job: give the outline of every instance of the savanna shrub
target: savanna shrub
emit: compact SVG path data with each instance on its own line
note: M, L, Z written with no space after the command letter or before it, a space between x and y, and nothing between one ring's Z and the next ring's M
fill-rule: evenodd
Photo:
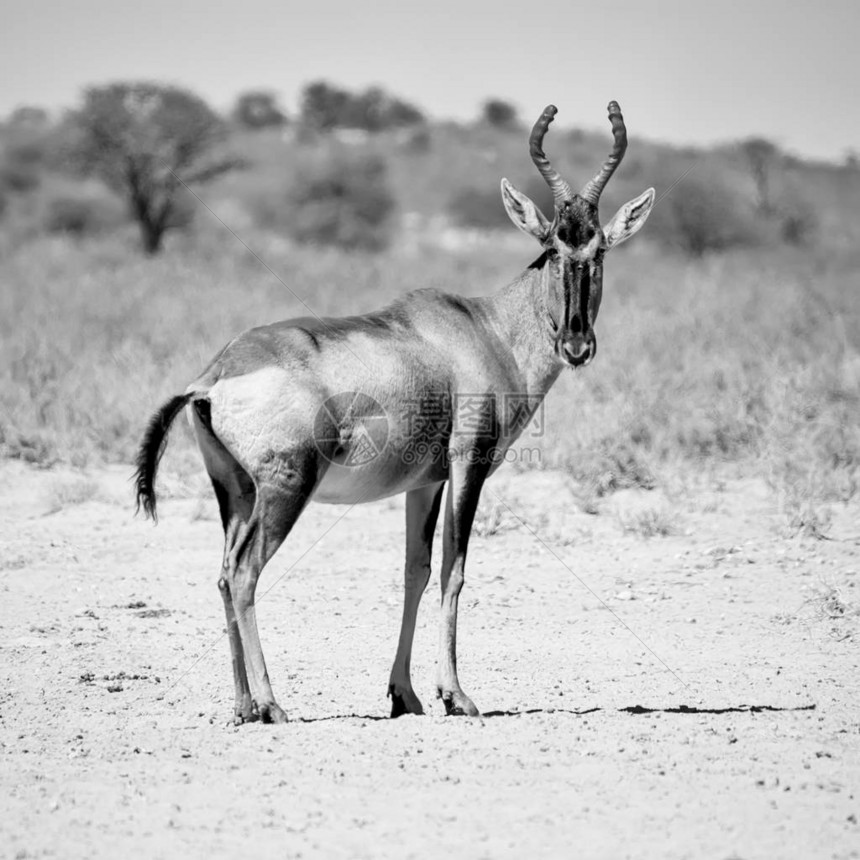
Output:
M818 237L819 229L819 218L814 208L806 199L795 193L785 193L777 202L775 215L778 221L781 239L789 245L804 247L813 244Z
M82 184L77 186L69 185L57 190L50 195L45 202L43 228L47 233L64 233L79 237L89 236L108 231L127 219L127 214L124 206L116 197L100 187Z
M40 177L38 165L11 159L7 155L0 163L0 188L13 192L24 193L31 191L39 185Z
M657 185L659 203L655 207L648 224L649 234L668 246L698 258L708 252L723 251L737 247L758 244L762 237L748 201L717 174L703 176L694 171L685 177L661 200L660 195L664 189Z
M413 154L423 154L429 152L432 147L432 137L430 131L425 124L409 130L401 138L403 150Z
M484 122L493 127L505 130L518 128L519 124L518 113L516 107L512 103L502 99L496 98L492 98L484 102L481 112L481 118Z
M0 187L12 192L25 193L34 190L39 184L46 156L47 144L46 135L25 129L18 132L13 131L3 143L0 159Z
M382 158L370 154L350 155L335 152L330 158L299 173L288 195L286 210L286 228L296 241L355 249L380 250L389 244L392 232L392 218L395 206L395 199L388 185L386 164Z

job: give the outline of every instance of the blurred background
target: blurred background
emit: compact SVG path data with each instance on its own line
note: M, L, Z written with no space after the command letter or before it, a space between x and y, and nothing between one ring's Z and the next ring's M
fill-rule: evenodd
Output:
M860 452L860 226L860 112L855 109L853 46L860 14L849 2L755 3L549 3L513 10L485 2L436 3L431 10L390 3L147 3L134 8L92 0L62 5L12 3L5 15L0 90L0 455L43 466L130 463L149 413L165 398L182 390L227 340L246 327L306 313L304 302L320 315L361 314L421 286L475 296L499 290L537 256L538 247L509 224L498 192L502 175L551 213L551 196L528 158L527 131L548 102L561 110L544 143L553 162L575 188L594 175L611 147L606 102L620 101L631 138L626 158L601 199L604 221L625 201L654 185L659 201L645 229L607 261L598 360L583 373L566 374L548 399L540 459L517 467L564 469L588 511L619 487L679 487L694 478L761 477L774 490L789 529L824 535L832 507L856 493ZM166 467L181 479L201 471L191 443L179 435Z

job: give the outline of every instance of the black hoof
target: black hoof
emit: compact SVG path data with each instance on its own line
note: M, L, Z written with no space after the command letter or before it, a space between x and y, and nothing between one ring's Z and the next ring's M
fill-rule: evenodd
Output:
M249 695L244 695L236 699L234 709L233 724L237 726L252 722L258 721L260 718Z
M389 692L392 701L390 718L394 719L408 713L404 700L400 695L394 692L392 687Z
M393 719L406 714L423 715L424 711L420 701L411 691L405 695L397 691L396 686L392 683L389 687L388 694L392 701L391 712L390 717Z
M284 711L275 703L271 702L256 707L257 712L263 723L274 724L287 723L288 719Z
M470 698L461 691L444 691L437 688L437 695L442 701L446 711L446 716L460 716L479 717L480 713Z

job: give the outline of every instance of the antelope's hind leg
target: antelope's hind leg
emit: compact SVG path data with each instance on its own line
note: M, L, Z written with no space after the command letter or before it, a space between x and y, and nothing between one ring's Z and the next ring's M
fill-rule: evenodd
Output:
M392 701L391 718L408 713L423 714L423 706L413 690L410 671L412 647L418 608L430 576L433 535L438 517L444 482L414 490L407 493L406 508L406 544L405 581L403 615L398 646L390 677L389 694Z
M256 493L252 479L213 434L209 420L208 401L199 401L195 406L192 424L217 500L225 539L224 554L218 580L218 588L224 604L228 640L230 648L235 693L234 722L238 725L258 718L253 711L251 695L245 665L245 659L227 574L228 557L238 532L250 519L254 506Z
M259 640L255 611L255 590L261 571L285 539L304 507L314 488L316 466L313 457L286 454L276 459L280 466L273 471L265 470L254 480L213 433L209 420L208 402L198 401L192 421L200 449L218 501L225 538L223 563L218 585L224 603L235 690L234 722L238 724L260 719L266 722L285 722L287 717L274 700ZM280 468L289 461L297 468Z
M315 484L316 464L312 455L283 454L281 459L291 465L273 476L257 475L255 481L256 496L253 510L247 522L240 524L226 553L225 570L244 656L244 663L251 696L253 714L266 722L287 722L286 714L275 700L264 659L257 626L255 599L256 587L262 570L286 538L312 494Z

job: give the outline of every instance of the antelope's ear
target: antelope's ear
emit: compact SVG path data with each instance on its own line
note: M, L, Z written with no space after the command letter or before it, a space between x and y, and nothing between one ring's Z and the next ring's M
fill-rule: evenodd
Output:
M608 249L618 245L633 236L644 224L655 202L655 192L654 188L649 188L646 192L623 205L612 218L604 229L604 233Z
M513 223L521 230L543 243L549 235L551 228L551 224L530 198L515 189L504 177L501 181L501 192L504 205L507 212Z

